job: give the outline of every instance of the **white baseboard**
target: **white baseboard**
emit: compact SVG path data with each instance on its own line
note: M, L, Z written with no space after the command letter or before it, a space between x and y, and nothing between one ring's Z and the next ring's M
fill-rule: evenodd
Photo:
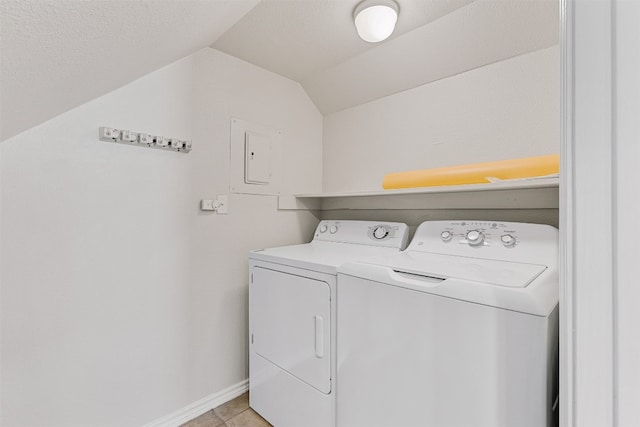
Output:
M248 391L249 385L248 379L240 382L218 392L205 397L170 414L145 425L142 427L177 427L197 417L214 408L223 404Z

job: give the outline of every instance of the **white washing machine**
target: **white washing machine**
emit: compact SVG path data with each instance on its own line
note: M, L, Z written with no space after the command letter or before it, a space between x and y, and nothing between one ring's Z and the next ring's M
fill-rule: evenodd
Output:
M249 356L250 406L275 427L330 427L335 425L336 363L336 281L337 267L343 263L378 256L391 256L405 248L408 238L408 227L401 223L354 221L320 221L311 243L254 251L249 254L250 283L249 288L249 331L250 335Z
M557 387L558 312L557 229L544 225L480 221L434 221L421 224L406 251L396 255L346 264L339 268L338 306L337 427L546 427L554 424Z

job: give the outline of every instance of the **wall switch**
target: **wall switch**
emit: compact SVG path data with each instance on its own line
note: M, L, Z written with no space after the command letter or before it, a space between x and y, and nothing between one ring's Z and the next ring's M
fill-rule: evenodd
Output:
M205 199L201 200L200 209L203 211L214 211L218 214L228 214L228 195L219 195L213 200L209 199Z
M200 205L201 210L206 211L214 211L216 210L214 206L214 200L204 199L202 200L201 201L201 207Z

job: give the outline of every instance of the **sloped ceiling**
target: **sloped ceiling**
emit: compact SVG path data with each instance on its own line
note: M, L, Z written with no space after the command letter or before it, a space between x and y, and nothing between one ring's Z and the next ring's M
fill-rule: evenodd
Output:
M213 47L300 82L322 113L327 114L495 62L557 44L559 7L558 0L398 0L400 11L396 32L387 42L371 44L358 39L352 20L352 12L359 0L328 1L323 2L301 1L264 0L214 43Z
M213 44L215 48L297 81L304 81L314 74L335 66L378 46L365 42L357 36L353 20L353 11L360 0L311 1L307 0L264 0ZM474 0L399 0L400 12L396 28L390 40L431 22L455 10L472 2Z
M0 141L5 139L108 92L204 47L208 46L257 4L258 0L41 0L0 0Z
M395 33L387 42L371 45L357 38L351 13L360 0L183 0L0 0L0 141L108 92L206 46L210 46L269 70L300 82L322 113L327 114L494 62L556 44L558 40L558 0L399 0L400 16Z

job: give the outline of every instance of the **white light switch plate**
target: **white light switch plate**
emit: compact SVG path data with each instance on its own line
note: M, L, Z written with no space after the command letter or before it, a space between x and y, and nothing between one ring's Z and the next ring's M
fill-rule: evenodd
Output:
M228 195L218 195L215 200L207 199L201 199L200 209L203 211L214 211L218 214L228 214Z
M205 199L203 200L201 200L201 207L200 205L201 210L206 211L215 211L214 202L213 200Z

